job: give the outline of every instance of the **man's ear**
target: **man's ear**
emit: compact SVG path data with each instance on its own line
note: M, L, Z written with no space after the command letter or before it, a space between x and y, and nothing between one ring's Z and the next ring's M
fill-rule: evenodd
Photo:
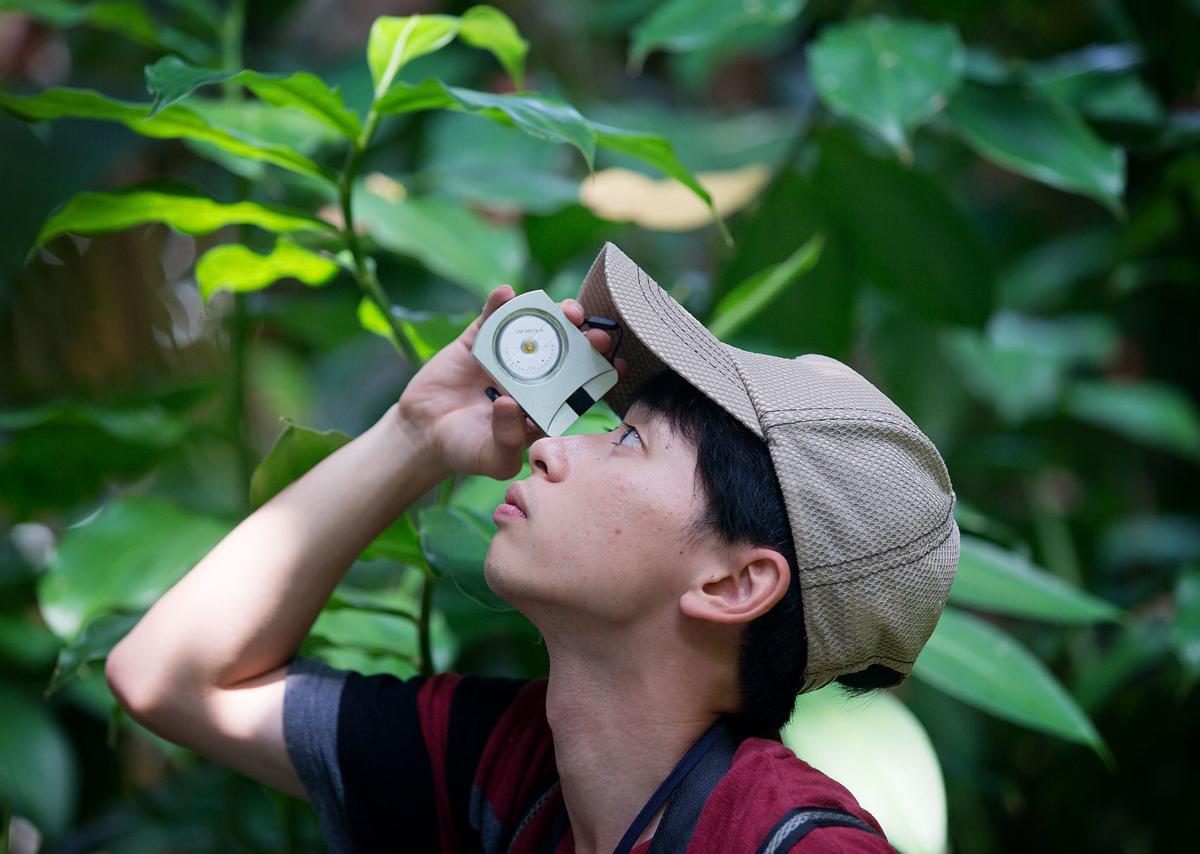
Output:
M731 549L728 560L723 567L712 569L695 581L680 598L680 610L687 616L719 623L748 623L770 610L786 592L790 581L790 571L786 558L777 550L756 546L736 546Z

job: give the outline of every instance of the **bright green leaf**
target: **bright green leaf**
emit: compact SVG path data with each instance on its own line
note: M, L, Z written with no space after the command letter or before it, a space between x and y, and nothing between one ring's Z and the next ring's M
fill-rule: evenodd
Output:
M227 82L246 87L266 103L276 106L297 108L321 121L348 139L356 139L363 132L358 117L347 108L340 93L315 75L301 71L289 75L260 73L252 70L228 71L193 66L171 55L160 60L145 69L147 88L155 98L150 113L151 117L203 86Z
M743 282L723 297L714 310L713 317L708 326L713 335L721 339L740 329L762 311L787 287L814 267L820 258L824 240L823 236L817 235L807 241L783 262L761 271Z
M629 60L630 67L638 68L652 51L659 48L678 53L703 49L726 41L734 32L751 25L762 24L777 27L790 23L804 8L807 0L759 0L755 2L741 2L737 0L671 0L656 5L651 13L634 28Z
M947 114L964 140L980 154L1001 166L1057 188L1090 196L1115 211L1120 210L1125 181L1125 154L1120 148L1104 144L1069 106L1018 86L993 86L967 81L958 90L947 109Z
M427 361L447 344L454 340L477 315L469 313L450 314L409 310L399 305L392 305L391 309L409 341L413 346L422 362ZM367 297L363 297L358 304L358 316L361 326L368 331L390 340L393 338L391 325L376 304Z
M337 430L317 431L290 422L252 474L250 488L250 501L252 508L257 509L330 454L351 441L351 437ZM408 517L403 515L392 522L379 537L370 544L359 558L366 560L380 558L405 563L419 563L421 556L415 531Z
M280 239L269 254L261 255L240 244L229 244L215 247L204 254L196 263L195 274L202 298L207 301L219 290L242 292L260 290L281 279L294 278L310 286L318 286L328 283L340 269L336 262L285 239Z
M527 254L522 236L515 228L495 226L460 203L440 197L421 198L407 197L399 201L390 201L363 188L354 194L354 214L356 222L361 223L378 243L393 252L417 258L430 270L485 297L499 284L519 285Z
M370 31L367 50L368 63L375 86L375 96L377 100L388 91L400 70L413 59L436 51L450 42L458 32L459 19L453 16L437 14L398 17L386 16L376 19Z
M517 89L524 87L524 62L529 49L529 43L520 36L519 32L510 18L498 9L484 4L470 7L461 17L459 37L462 41L474 47L486 49L493 53L511 77Z
M40 580L38 597L44 622L64 641L70 643L96 615L118 609L146 609L202 558L232 528L228 522L181 509L161 499L129 496L110 501L96 516L66 531L52 561Z
M875 17L827 27L809 49L810 74L817 92L831 108L868 128L908 159L912 158L907 134L942 110L961 80L965 59L964 48L953 26Z
M1120 609L1072 585L1036 566L1023 556L973 536L963 535L957 575L950 592L950 599L957 604L1005 614L1056 623L1089 623L1107 620L1119 620L1123 614Z
M912 712L891 693L881 692L868 698L851 698L832 686L798 696L793 716L781 733L782 740L798 757L848 788L859 802L880 822L890 843L906 854L944 854L947 840L947 811L945 786L942 771L928 734Z
M5 820L8 810L27 817L48 837L57 837L68 829L75 817L79 780L77 764L70 742L47 705L6 682L0 685L0 804L6 801ZM2 836L6 841L9 828L5 827Z
M914 675L955 698L1012 722L1090 746L1108 762L1110 754L1088 717L1041 661L1009 635L966 613L946 607L935 630L914 665Z
M46 221L37 239L37 245L42 245L59 236L68 233L88 235L114 232L150 222L161 222L185 234L202 235L232 224L253 225L274 232L332 230L327 223L305 214L278 207L245 201L228 204L186 192L183 188L135 187L131 189L111 192L86 192L75 195Z
M1124 382L1077 381L1068 388L1066 398L1066 411L1073 417L1113 431L1129 439L1179 454L1193 460L1200 460L1200 414L1187 395L1175 387L1161 383L1132 381Z
M147 118L148 105L114 100L94 91L64 88L54 88L32 96L14 96L0 91L0 106L14 115L28 121L47 121L62 118L76 118L119 122L135 132L147 137L181 139L207 143L239 157L270 163L331 185L335 183L331 175L310 159L281 146L267 144L240 137L229 131L210 125L196 113L181 105L176 105Z
M356 648L363 651L404 656L415 662L417 658L418 641L417 626L413 621L396 615L357 608L338 608L323 610L313 625L310 634L339 646Z
M449 576L462 593L479 604L494 610L507 610L508 606L490 590L483 573L483 565L495 528L490 521L458 507L433 506L420 510L419 519L421 547L430 566L441 575Z

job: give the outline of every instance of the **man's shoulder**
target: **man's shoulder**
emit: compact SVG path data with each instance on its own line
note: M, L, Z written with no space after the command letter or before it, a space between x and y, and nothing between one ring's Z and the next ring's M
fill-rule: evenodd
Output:
M837 826L821 826L804 839L812 850L875 852L891 850L877 821L844 786L798 757L781 742L759 738L747 738L739 745L729 771L714 790L701 816L694 838L712 841L712 850L757 850L769 838L779 834L780 829L797 825L811 813L819 817L846 812L876 832Z

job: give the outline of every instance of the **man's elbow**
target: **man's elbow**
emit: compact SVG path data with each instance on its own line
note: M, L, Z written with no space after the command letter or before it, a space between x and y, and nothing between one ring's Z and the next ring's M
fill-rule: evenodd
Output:
M105 663L105 678L110 690L120 706L133 718L143 724L162 709L163 701L163 692L148 675L145 659L122 643L113 648Z

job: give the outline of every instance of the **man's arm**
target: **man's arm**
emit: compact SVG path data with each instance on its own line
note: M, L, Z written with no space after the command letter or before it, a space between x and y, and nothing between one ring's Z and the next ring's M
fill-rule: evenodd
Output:
M469 352L482 321L516 293L504 285L492 292L479 318L437 354L410 381L401 398L375 425L322 461L244 520L153 606L109 655L105 677L121 705L137 720L161 736L264 783L302 798L306 796L286 749L283 731L283 703L288 665L338 582L361 551L397 516L450 472L474 473L505 479L519 472L526 444L541 433L507 394L490 401L482 392L490 380ZM559 304L573 323L582 324L585 312L576 300ZM585 335L601 353L610 348L608 333L590 329ZM615 360L619 372L626 370L622 359Z

